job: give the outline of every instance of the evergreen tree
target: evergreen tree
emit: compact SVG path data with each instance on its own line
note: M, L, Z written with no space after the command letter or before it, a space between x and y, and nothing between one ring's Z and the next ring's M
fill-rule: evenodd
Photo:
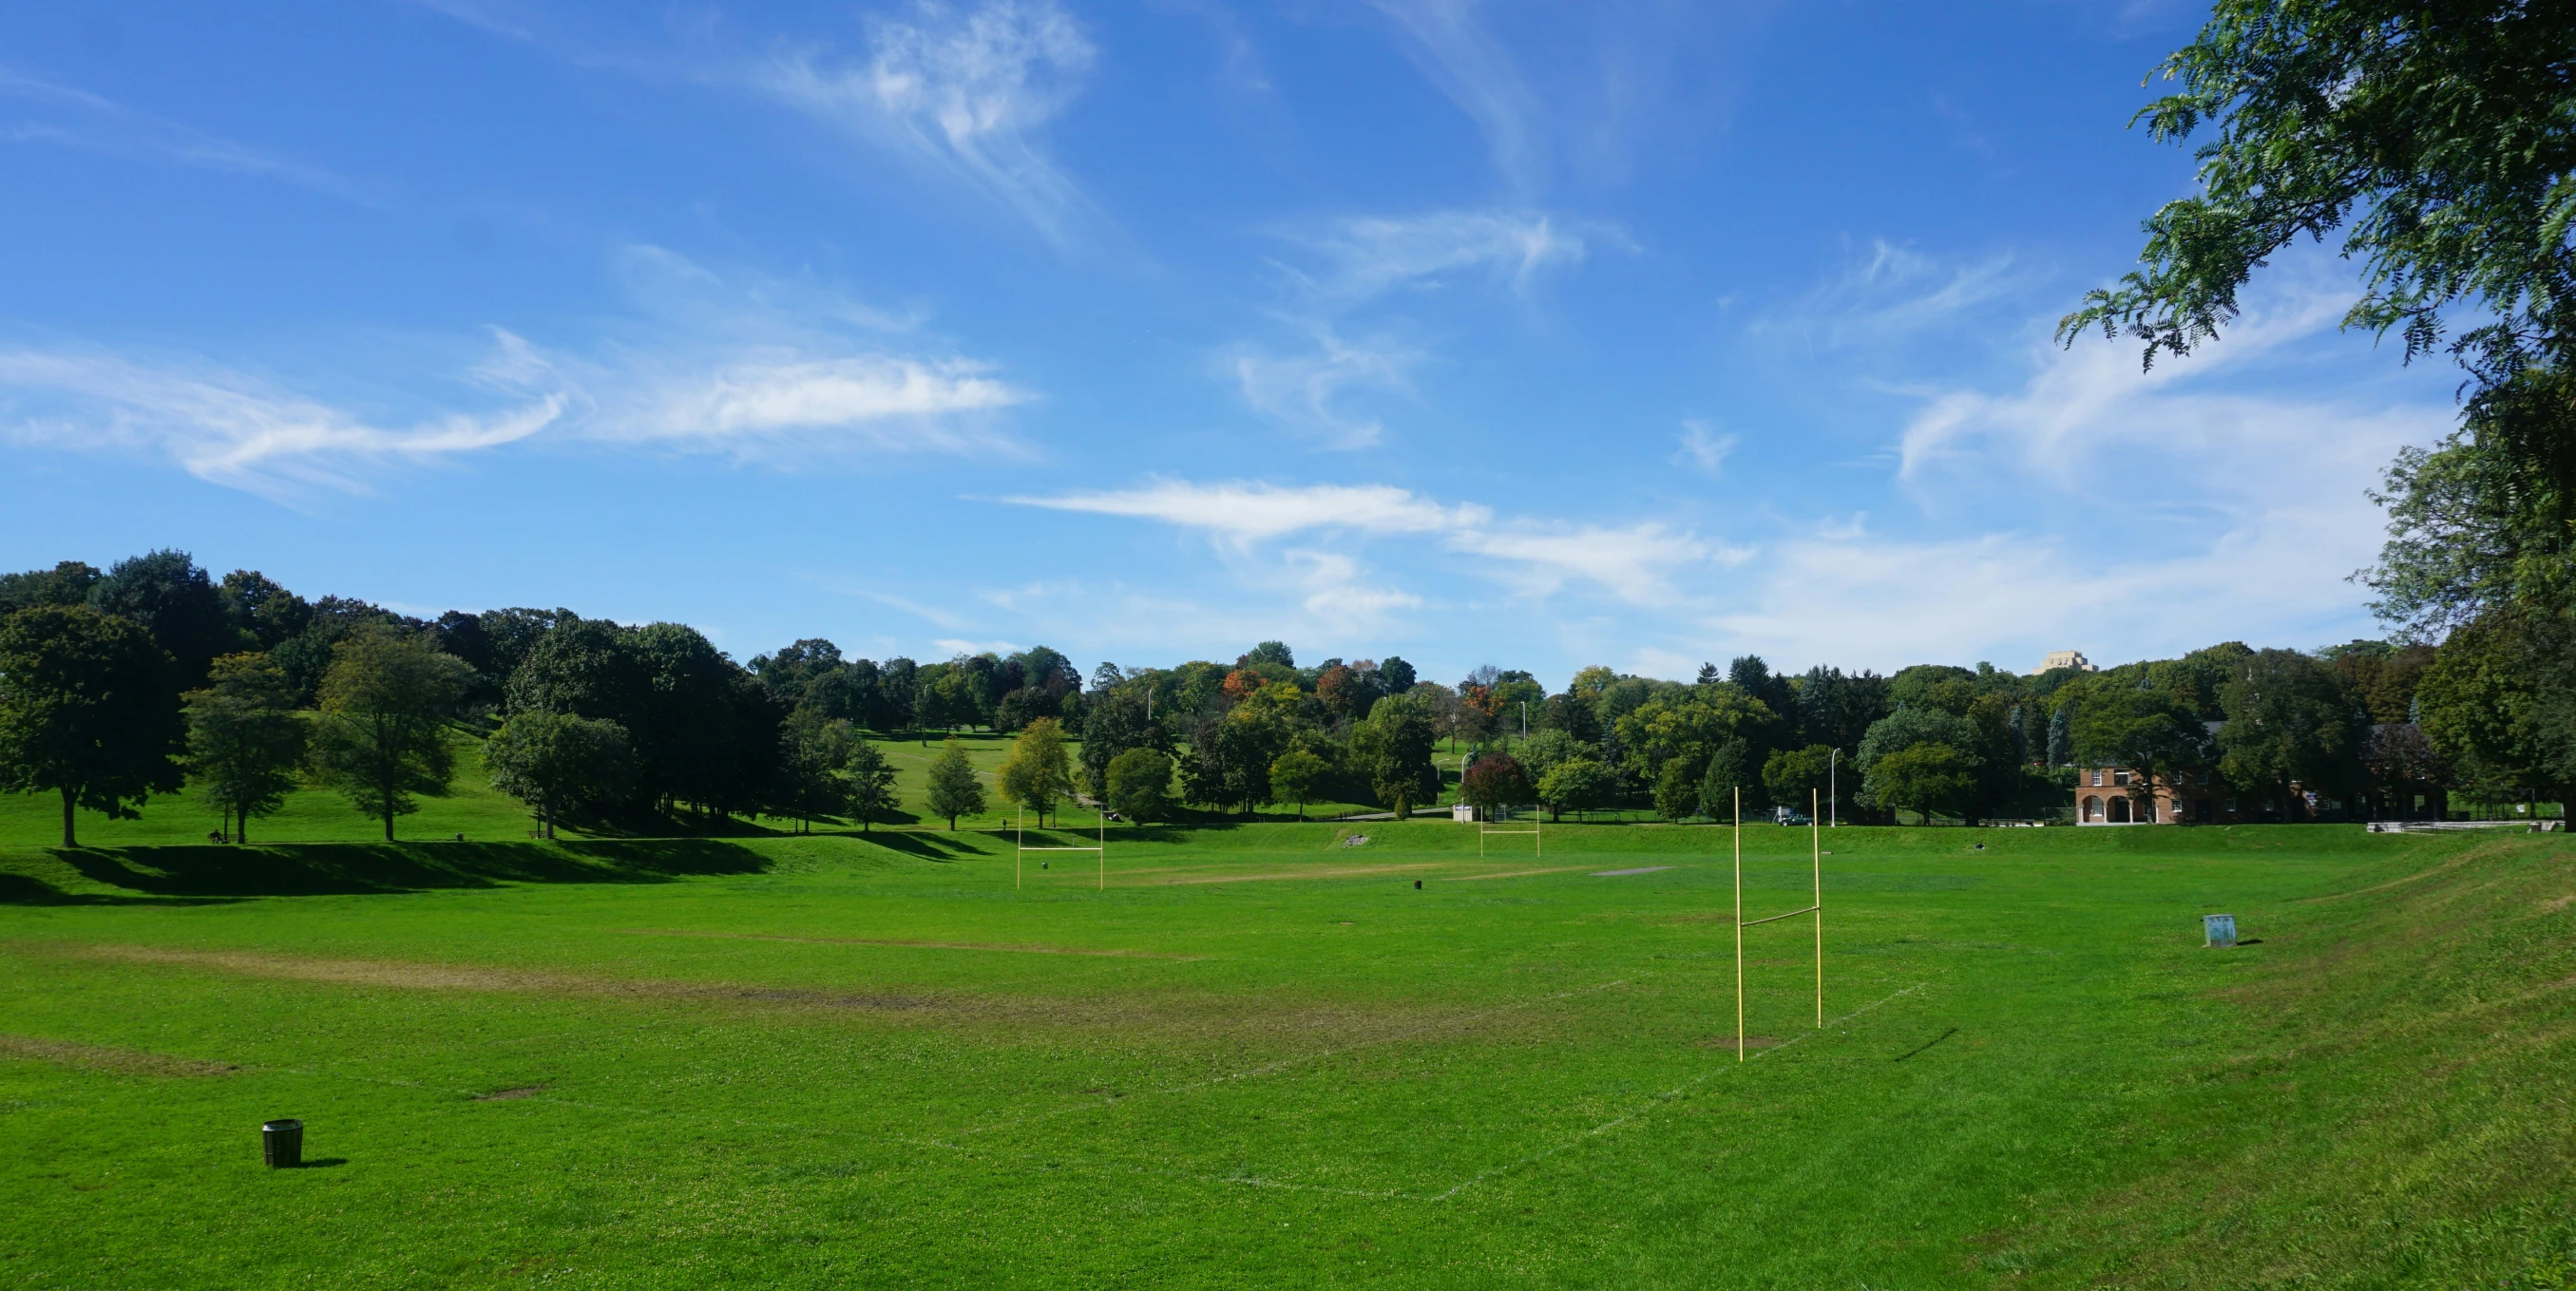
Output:
M946 817L953 832L959 815L979 815L988 808L984 786L968 759L965 748L952 736L943 742L942 750L933 758L928 775L927 805L933 815Z
M861 819L863 832L870 832L873 819L878 815L894 812L900 806L895 770L883 752L874 745L861 740L853 746L844 765L848 775L847 808Z

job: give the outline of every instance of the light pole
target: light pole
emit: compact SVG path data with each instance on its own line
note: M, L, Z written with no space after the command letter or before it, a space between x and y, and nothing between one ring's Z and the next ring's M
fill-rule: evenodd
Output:
M1838 764L1839 748L1834 747L1829 757L1829 811L1831 815L1832 827L1838 827Z

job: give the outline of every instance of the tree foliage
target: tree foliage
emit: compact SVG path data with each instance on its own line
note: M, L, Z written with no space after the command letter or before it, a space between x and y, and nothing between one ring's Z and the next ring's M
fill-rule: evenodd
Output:
M1073 794L1071 760L1062 728L1055 718L1038 718L1030 722L1015 739L1010 752L996 776L1004 798L1036 814L1042 826L1059 801Z
M0 791L59 793L65 847L76 847L75 808L97 811L112 818L133 818L152 792L176 792L184 782L179 761L187 740L175 664L141 625L83 607L39 605L0 619Z
M1540 777L1537 786L1537 799L1551 811L1551 819L1560 819L1566 810L1582 811L1611 805L1618 791L1618 774L1606 763L1595 757L1578 754L1553 762Z
M2280 804L2284 819L2298 818L2292 787L2345 799L2360 789L2363 755L2370 735L2368 715L2336 670L2298 651L2264 649L2242 663L2221 694L2228 717L2215 738L2222 773L2237 785L2265 787Z
M959 815L980 815L988 809L984 785L973 768L963 745L951 736L944 743L928 768L927 803L932 814L947 818L951 832L955 830Z
M485 742L480 756L495 788L530 805L536 811L547 839L555 838L558 821L565 813L602 810L624 801L633 772L631 747L624 729L613 722L539 710L511 715Z
M222 813L228 833L237 841L248 842L248 819L280 811L298 780L310 728L297 714L293 682L265 654L243 652L220 657L212 663L206 687L185 694L188 729L188 771L201 799Z
M2187 354L2239 316L2239 290L2270 257L2300 238L2320 241L2341 229L2343 257L2363 268L2363 288L2346 324L2402 334L2409 359L2445 344L2445 311L2472 308L2482 323L2448 343L2480 372L2502 377L2534 363L2562 360L2576 327L2576 250L2568 235L2576 210L2576 101L2567 94L2567 69L2576 62L2576 25L2561 8L2503 0L2429 4L2390 0L2219 0L2195 41L2166 59L2161 72L2178 87L2137 114L2160 142L2199 136L2200 195L2172 201L2147 221L2142 265L2113 288L2094 292L2060 324L2062 337L2093 327L2143 340L2146 357Z
M892 814L899 806L896 771L882 749L864 741L857 741L851 748L843 765L847 776L846 808L861 821L863 832L871 832L873 822L878 816Z
M1172 806L1173 759L1157 749L1142 746L1126 749L1110 762L1105 775L1106 801L1121 818L1138 823L1150 823L1167 818Z
M381 819L386 840L393 841L395 817L417 811L416 795L444 796L454 773L454 757L444 724L473 681L471 669L461 661L432 648L419 634L388 626L374 626L351 635L337 646L320 692L321 713L310 752L316 779L341 791L362 814Z
M1966 812L1976 788L1976 765L1970 756L1946 743L1926 742L1909 745L1871 761L1860 800L1866 805L1892 810L1911 809L1927 823L1935 813L1952 814Z
M1300 820L1305 816L1305 804L1317 794L1331 768L1323 758L1303 749L1291 748L1273 760L1268 769L1272 801L1297 803Z
M1415 804L1437 802L1441 787L1440 774L1431 759L1435 738L1431 717L1409 689L1377 703L1365 721L1355 724L1350 744L1356 770L1365 778L1376 801L1392 810L1398 819L1406 818Z

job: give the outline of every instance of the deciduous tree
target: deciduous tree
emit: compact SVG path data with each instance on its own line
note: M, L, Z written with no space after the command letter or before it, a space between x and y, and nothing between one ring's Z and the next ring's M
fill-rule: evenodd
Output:
M1927 825L1935 812L1953 813L1963 811L1976 786L1976 766L1970 756L1944 743L1917 743L1881 757L1870 765L1860 798L1864 804L1885 809L1914 809Z
M1028 724L1014 740L1010 753L996 775L1004 797L1037 814L1042 827L1058 801L1073 794L1071 762L1062 730L1054 718L1038 718Z
M1537 786L1538 799L1551 811L1551 819L1560 820L1565 810L1583 811L1608 805L1618 790L1617 773L1604 762L1592 756L1577 755L1557 761L1542 775Z
M1302 749L1292 748L1275 758L1268 771L1273 801L1297 803L1299 819L1305 818L1305 806L1329 773L1331 767L1320 756Z
M265 654L235 653L214 660L206 688L186 693L190 776L197 784L200 798L223 814L226 832L247 843L247 820L279 811L297 782L310 728L295 710L296 691L289 677Z
M546 838L555 839L558 819L567 812L602 809L625 799L633 772L632 752L625 730L614 722L535 710L512 714L485 742L481 755L495 788L528 804L537 812Z
M339 642L320 689L321 713L312 746L312 763L317 779L341 790L362 813L381 819L386 840L393 841L395 817L417 811L416 795L445 795L453 775L455 759L444 723L473 680L470 666L433 648L418 633L379 624L356 632Z
M1106 774L1107 802L1120 817L1136 823L1150 823L1168 817L1171 806L1172 759L1160 751L1149 747L1137 747L1124 750L1108 766Z
M82 607L44 605L19 611L0 621L0 790L60 794L64 847L76 847L75 808L87 808L114 818L133 818L152 792L176 792L184 782L180 762L186 737L175 664L141 625Z

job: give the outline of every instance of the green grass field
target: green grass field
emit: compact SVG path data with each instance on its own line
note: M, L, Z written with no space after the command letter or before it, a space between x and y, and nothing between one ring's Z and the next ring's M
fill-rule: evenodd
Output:
M532 844L510 806L464 792L416 818L419 834L467 832L473 841L212 847L175 803L67 853L44 848L46 805L0 819L0 862L0 1281L28 1287L983 1286L2559 1286L2572 1265L2569 982L2576 981L2576 857L2558 837L2368 837L2356 828L1836 831L1826 864L1828 1027L1813 1029L1810 925L1789 919L1747 933L1754 1060L1736 1062L1728 830L1571 825L1476 856L1473 828L1438 822L1113 830L1106 892L1087 853L1055 853L1015 891L1008 835L946 830ZM1749 914L1806 904L1806 832L1747 829ZM311 1169L262 1169L257 1123L303 1117ZM2223 909L2255 944L2203 951L2197 916ZM268 828L280 840L334 829L320 801Z
M451 839L460 832L470 841L493 842L530 838L538 823L524 805L491 789L479 762L479 745L460 737L457 746L457 777L450 794L418 799L419 811L397 819L398 839ZM85 846L119 847L201 841L221 826L216 812L199 804L192 789L151 799L139 819L113 820L89 811L77 814L77 831ZM357 812L335 793L305 788L292 794L283 813L253 820L250 834L255 842L328 842L378 840L382 838L382 824ZM901 808L890 824L946 827L945 820L927 815L927 766L940 749L938 737L925 741L869 737L896 769ZM0 794L0 845L50 843L60 839L59 800L50 796ZM985 732L958 736L985 782L992 810L958 820L961 829L997 829L1013 824L1013 812L1000 799L993 777L1009 752L1010 739ZM793 832L795 823L779 818L725 822L716 832L748 834ZM1316 817L1382 810L1367 803L1315 802L1308 809ZM1067 804L1062 812L1065 824L1089 824L1089 809ZM1273 807L1265 818L1286 819L1294 809ZM583 831L567 824L558 835L583 838Z

